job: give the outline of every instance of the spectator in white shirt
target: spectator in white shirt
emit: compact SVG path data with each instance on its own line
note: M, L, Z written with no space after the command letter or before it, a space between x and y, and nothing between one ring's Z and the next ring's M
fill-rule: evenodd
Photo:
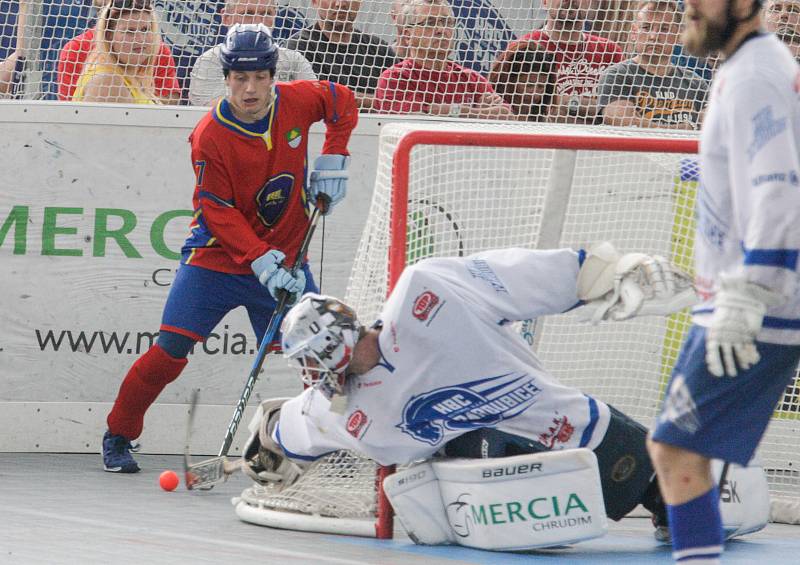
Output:
M220 44L209 50L199 57L192 68L189 92L189 104L197 106L208 106L227 93L222 68L219 57ZM237 23L248 24L263 24L269 28L273 28L277 11L276 0L227 0L222 12L222 25L230 27ZM316 80L317 78L308 60L298 52L280 47L276 73L274 80L284 82L295 80Z

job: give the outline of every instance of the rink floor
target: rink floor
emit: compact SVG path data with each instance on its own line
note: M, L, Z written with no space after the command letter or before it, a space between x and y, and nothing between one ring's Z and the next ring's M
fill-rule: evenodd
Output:
M158 475L167 468L180 472L181 462L178 456L137 455L143 471L134 475L116 475L104 472L98 455L36 454L0 453L0 564L176 564L229 563L302 564L427 565L547 563L671 563L669 548L654 542L648 519L633 518L612 524L608 536L563 550L521 554L505 554L450 547L422 547L413 545L401 532L390 541L276 530L240 522L229 501L249 484L241 475L209 492L188 492L182 485L174 492L164 492L158 486ZM763 531L727 544L723 563L800 564L800 527L774 524Z

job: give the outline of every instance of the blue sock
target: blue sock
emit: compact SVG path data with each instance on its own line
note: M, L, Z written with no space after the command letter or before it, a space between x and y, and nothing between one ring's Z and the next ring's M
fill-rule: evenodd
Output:
M707 564L718 563L722 552L724 539L719 504L719 490L714 487L704 494L680 505L667 505L667 510L673 548L673 557L677 563L685 564L694 563L702 563Z

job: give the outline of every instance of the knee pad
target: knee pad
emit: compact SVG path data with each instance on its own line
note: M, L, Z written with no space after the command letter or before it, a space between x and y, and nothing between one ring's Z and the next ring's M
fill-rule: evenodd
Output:
M171 357L177 359L182 359L186 358L194 345L197 342L191 338L175 332L161 330L157 339L157 345Z
M655 472L646 449L647 428L613 407L609 406L611 416L607 432L602 441L594 451L597 457L608 517L614 520L619 520L641 503L652 512L656 513L659 506L663 509L663 504L655 479Z

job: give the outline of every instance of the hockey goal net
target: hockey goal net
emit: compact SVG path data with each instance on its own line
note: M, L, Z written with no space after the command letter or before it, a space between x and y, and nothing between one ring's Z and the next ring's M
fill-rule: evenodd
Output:
M583 247L597 241L610 240L621 250L662 254L691 272L694 229L694 203L698 174L695 137L635 137L628 133L588 132L560 126L480 126L402 123L385 125L381 135L377 176L370 212L359 246L346 298L365 322L377 316L386 295L404 267L429 256L459 256L491 248L517 246L530 248ZM645 318L594 327L579 323L571 314L519 323L519 331L553 374L563 382L612 404L648 427L657 415L669 374L690 321L686 313L664 318ZM391 510L382 498L374 464L356 454L336 454L318 464L291 492L284 492L276 510L288 509L301 529L391 536ZM800 416L800 391L792 385L779 405L759 452L769 480L774 520L799 522L800 488L797 423ZM264 507L265 494L250 488L251 507ZM333 519L324 528L311 523L321 517ZM352 519L362 526L358 532L348 527Z

